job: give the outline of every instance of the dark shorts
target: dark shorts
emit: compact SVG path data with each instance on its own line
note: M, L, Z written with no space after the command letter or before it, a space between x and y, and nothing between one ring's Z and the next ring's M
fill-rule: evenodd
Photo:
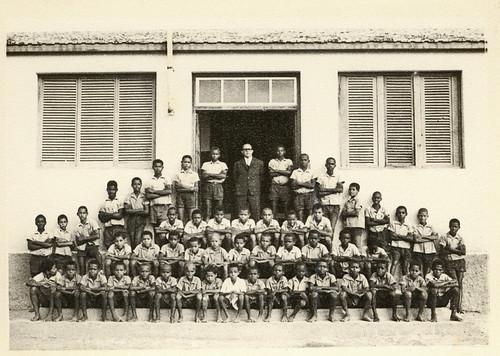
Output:
M185 208L192 209L197 208L198 204L197 203L197 193L195 192L178 192L176 195L176 207L179 208Z
M283 306L282 294L283 295L287 295L285 296L289 297L289 294L285 292L281 292L283 293L275 293L274 295L270 294L268 294L266 300L267 298L268 304L271 299L273 308L282 308Z
M48 260L49 256L30 255L30 273L32 277L42 272L44 262Z
M385 290L377 290L375 295L376 297L376 303L377 307L392 307L394 300L390 293L391 293L391 291Z
M94 258L98 258L100 254L99 251L99 246L95 245L92 243L87 243L86 248L85 250L78 250L77 252L77 256L80 257Z
M151 206L150 215L150 219L152 224L154 225L158 224L162 221L166 220L167 219L167 215L168 209L170 206L169 204L157 204Z
M364 307L365 299L362 297L358 297L347 294L347 296L346 298L348 307L353 308L360 308Z
M337 292L333 293L322 292L318 292L318 308L328 308L332 299L332 295L334 298L338 297L338 293Z
M288 185L287 184L283 185L272 183L270 189L269 196L269 200L271 201L288 202L290 198L290 189Z
M368 244L372 241L376 242L378 246L379 246L384 249L386 249L388 244L387 237L387 231L385 228L383 231L377 232L379 231L375 232L374 231L368 230Z
M460 259L456 260L445 260L445 269L447 273L448 274L453 278L457 277L456 276L456 272L466 272L466 263L465 259ZM451 276L454 275L455 277Z
M429 266L431 266L436 257L436 254L434 253L428 254L416 252L413 252L412 255L413 260L418 263L421 264Z
M410 261L412 256L411 251L410 249L403 248L391 246L390 249L390 255L392 259L392 261L399 261L402 257L405 261L409 262Z
M222 201L224 196L224 192L223 185L220 183L206 183L202 184L202 199L205 200L211 200Z
M311 193L295 193L294 200L294 206L296 210L301 210L305 209L310 211L312 209L313 201L313 192L309 192Z

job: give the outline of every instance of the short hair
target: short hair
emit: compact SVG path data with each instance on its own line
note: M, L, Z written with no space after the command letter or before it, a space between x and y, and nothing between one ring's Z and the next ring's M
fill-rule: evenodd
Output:
M377 246L378 248L379 244L379 243L377 239L375 238L368 238L367 242L367 246L369 247L373 247Z
M360 266L360 262L355 260L351 260L350 262L349 260L349 267L350 267L356 264L356 265Z
M410 270L412 266L417 266L420 270L420 264L416 261L411 261L409 265L409 270Z
M192 156L190 155L183 155L181 161L181 162L185 160L184 159L188 158L192 163Z
M97 259L93 258L91 259L87 262L88 266L92 265L96 265L99 269L100 266L99 261Z
M118 183L114 180L109 180L107 183L107 187L108 189L112 187L114 187L118 189Z
M172 271L172 266L168 263L162 263L160 266L160 270L161 272L166 271Z
M339 235L339 239L343 237L349 238L350 239L352 238L351 234L349 230L344 228L344 229L340 231Z
M191 218L196 214L202 215L200 214L202 214L200 209L194 209L191 214Z
M373 197L377 194L382 195L380 191L376 191L372 193L372 197Z
M236 268L239 272L239 265L235 263L232 263L228 264L228 270L232 268Z
M320 203L316 203L312 206L312 210L313 212L318 210L320 209L322 210L323 208L321 204Z
M245 212L249 213L249 208L242 208L240 210L239 208L239 213L240 215L243 211L247 211Z
M450 218L449 225L450 226L452 225L450 224L457 223L458 223L459 226L461 226L460 220L456 218L452 218L451 220Z
M152 240L153 239L153 235L150 231L146 230L145 231L144 230L142 234L141 241L145 236L149 236Z
M283 264L280 262L276 263L275 263L273 267L273 269L274 271L277 267L281 267L283 270Z
M57 218L57 221L59 224L60 220L65 219L68 221L68 217L64 214L60 214Z
M421 213L427 213L428 215L428 209L426 208L420 208L417 213L417 215Z
M288 210L287 215L288 216L292 215L296 215L296 211L292 209L293 210Z
M116 261L114 264L114 271L118 265L119 266L121 265L125 270L125 263L122 261Z
M299 159L306 158L309 160L310 159L308 154L306 153L301 153L299 157L301 158Z
M125 239L124 232L122 231L116 231L113 235L113 240L115 240L119 237L121 237Z
M261 235L261 241L263 237L269 237L271 240L272 236L271 233L267 232L263 232Z
M273 213L273 212L271 208L267 207L266 207L262 209L262 214L266 211L270 211L272 215Z
M283 239L283 241L286 237L290 237L292 238L292 242L294 242L296 238L296 234L292 232L288 232L284 234Z
M38 214L35 218L35 224L36 222L39 218L43 218L45 222L47 221L46 217L42 214Z
M309 239L311 236L312 235L317 235L319 239L319 235L320 235L318 230L310 230L308 236Z
M196 267L194 263L190 261L187 261L189 262L185 263L184 267L184 271L185 273L188 269L189 268L191 267L195 269L196 271Z
M218 270L216 266L211 264L207 266L204 271L205 272L205 276L208 272L211 272L215 274L216 276L218 271Z
M140 270L146 267L150 272L152 269L151 264L149 263L142 263L144 264L140 264L139 267Z
M175 238L179 239L180 235L178 231L174 230L172 231L170 231L168 235L168 240L169 240L174 237L177 237Z
M242 144L241 148L243 151L243 146L248 145L251 147L252 150L253 148L252 144L251 144L247 142L243 144Z
M432 264L431 269L433 270L438 266L444 267L444 266L443 262L439 259L437 259L432 262Z
M234 243L237 240L243 240L245 242L249 236L247 233L239 233L241 234L237 234L234 239Z
M328 157L327 159L326 157L325 163L326 165L329 160L333 160L334 162L335 163L336 163L336 159L332 157Z
M325 263L328 267L328 263L324 260L321 260L321 259L317 261L316 264L316 268L318 268L321 263Z
M352 183L350 183L349 188L353 188L352 187L356 188L357 191L360 191L360 185L358 183L354 182Z
M378 261L376 264L376 268L382 267L383 266L385 268L389 267L388 266L389 261L383 260L385 261Z
M286 151L285 145L281 143L280 143L276 145L276 150L280 148L282 148Z
M49 258L42 262L41 266L41 270L45 272L46 272L53 268L56 264L55 260L53 258Z
M399 210L404 210L407 215L408 212L406 206L401 206L403 205L399 206L396 208L396 212Z
M87 207L82 205L83 206L79 206L77 210L77 214L81 209L85 209L85 210L88 214L88 208Z
M307 267L306 266L305 262L301 261L300 261L296 263L295 266L295 270L299 270L297 269L301 266Z
M199 243L199 241L198 237L194 236L189 239L189 243L195 242Z
M77 263L74 261L69 261L64 264L64 268L67 269L69 265L70 266L75 266L76 269Z
M160 163L163 167L164 163L161 159L154 159L152 162L152 166L153 166L157 163Z
M219 151L217 152L221 153L221 151L219 147L215 146L213 146L212 148L211 146L210 152Z
M216 213L220 212L224 213L224 211L223 207L219 206L214 209L214 213Z
M133 182L137 180L142 184L142 179L139 177L134 177L133 179L132 177L131 184L135 183Z
M173 212L177 213L177 211L176 207L172 206L170 206L167 211L167 215L168 214L172 211L175 211Z
M248 272L252 272L250 271L254 270L258 273L256 274L259 274L259 268L255 265L251 267L248 267Z

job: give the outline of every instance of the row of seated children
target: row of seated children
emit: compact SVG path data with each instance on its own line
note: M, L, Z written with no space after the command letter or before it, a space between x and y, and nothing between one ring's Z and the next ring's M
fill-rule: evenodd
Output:
M360 273L360 262L350 261L348 272L340 279L331 274L325 261L318 261L314 275L306 278L306 265L302 262L296 263L294 276L288 280L283 271L282 263L274 264L272 275L264 282L260 280L257 267L251 267L247 280L240 278L240 266L229 264L229 277L222 281L212 266L207 268L203 281L195 275L195 265L189 262L185 265L184 274L178 279L172 276L172 267L168 264L161 265L161 274L155 279L148 264L142 264L140 274L132 279L125 274L125 267L121 261L116 264L112 275L108 279L100 269L97 260L90 260L88 273L81 277L77 274L74 262L67 263L61 275L51 259L44 263L43 271L28 281L31 301L34 311L33 321L40 320L40 303L49 299L49 311L44 320L62 321L62 304L73 304L74 312L73 321L87 321L87 306L101 306L101 319L106 322L108 307L113 321L137 321L137 304L145 306L149 311L149 322L160 322L162 305L170 308L170 322L182 322L184 307L195 308L195 322L207 322L207 310L210 305L216 308L216 322L228 322L228 308L237 310L232 322L238 322L241 311L245 309L249 323L257 321L251 316L251 307L255 305L258 310L258 319L269 322L275 306L282 310L281 322L292 322L300 309L309 309L308 323L317 321L317 307L329 307L328 320L335 322L334 311L339 301L344 315L340 321L345 322L350 319L349 308L363 307L362 321L379 321L377 307L384 305L392 307L392 320L401 321L397 313L397 305L401 300L405 308L404 321L410 321L410 306L418 306L417 321L425 321L423 314L426 303L431 310L431 322L437 322L436 306L445 306L450 302L451 312L450 321L462 321L457 314L458 293L457 281L443 273L443 264L438 260L434 261L431 273L422 278L418 264L412 264L410 272L398 282L387 270L385 263L379 263L369 280ZM117 314L116 305L123 304L123 316ZM290 305L293 312L287 313Z

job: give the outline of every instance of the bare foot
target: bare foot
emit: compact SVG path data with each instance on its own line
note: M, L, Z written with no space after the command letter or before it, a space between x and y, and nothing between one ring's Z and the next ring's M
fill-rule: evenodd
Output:
M317 316L315 315L310 316L306 321L309 322L316 322L317 320Z
M218 323L222 323L223 321L223 319L219 317L220 318L217 318L216 322Z
M396 314L393 314L392 319L393 321L398 322L401 320Z
M171 317L170 319L170 323L175 323L176 322L174 317Z
M201 322L200 318L196 317L195 319L195 323L200 323Z
M53 319L51 314L48 314L47 316L42 319L42 321L46 322L54 320Z
M235 318L230 321L233 323L239 323L240 322L239 318Z
M350 320L350 316L347 312L342 318L340 321L342 322L346 322Z
M335 322L335 320L333 314L330 314L328 318L329 321L331 322Z
M293 322L295 317L295 315L290 315L288 318L288 322Z
M374 322L379 322L380 320L378 316L375 316L373 319Z
M417 315L415 319L416 321L425 322L425 320L421 315ZM409 322L409 318L407 318L408 320Z
M432 315L434 316L431 316L431 320L429 321L433 322L437 322L437 318L436 315Z
M35 314L31 319L31 321L38 321L40 320L40 316L39 314Z
M78 318L76 315L72 317L71 321L74 322L78 322Z
M58 315L58 317L57 315L55 319L52 319L56 322L58 322L63 320L63 316L62 313Z
M250 317L247 319L247 322L253 323L257 322L256 321L254 318Z
M206 317L204 317L201 319L201 323L207 323L207 321Z
M177 318L177 323L181 323L183 320L183 316L179 316L178 320Z
M288 322L288 317L285 315L284 314L281 318L281 322Z
M88 320L88 316L87 315L83 315L79 320L81 322L86 322Z
M410 322L410 320L408 316L405 316L403 320L405 322Z
M263 321L264 322L270 322L270 320L269 316L268 316L264 318Z
M372 322L372 319L369 317L365 315L361 318L361 320L369 322Z
M263 314L261 313L259 313L257 317L257 321L258 320L262 319Z
M450 320L453 321L461 322L463 319L457 315L455 314L453 314L450 316Z
M131 319L130 317L128 321L132 322L136 322L138 320L136 315L132 315Z

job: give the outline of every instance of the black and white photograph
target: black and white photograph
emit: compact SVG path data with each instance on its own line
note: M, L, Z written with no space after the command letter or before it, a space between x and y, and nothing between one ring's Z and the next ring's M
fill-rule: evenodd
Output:
M123 350L176 350L212 352L219 350L326 350L347 346L363 353L384 346L423 351L445 346L448 353L470 345L486 353L495 342L490 322L495 293L495 252L498 187L495 178L498 159L494 94L496 41L500 5L499 1L458 2L412 2L219 2L105 1L99 2L5 1L3 14L3 98L1 168L3 204L1 218L5 267L5 346L11 351L75 350L88 351Z

